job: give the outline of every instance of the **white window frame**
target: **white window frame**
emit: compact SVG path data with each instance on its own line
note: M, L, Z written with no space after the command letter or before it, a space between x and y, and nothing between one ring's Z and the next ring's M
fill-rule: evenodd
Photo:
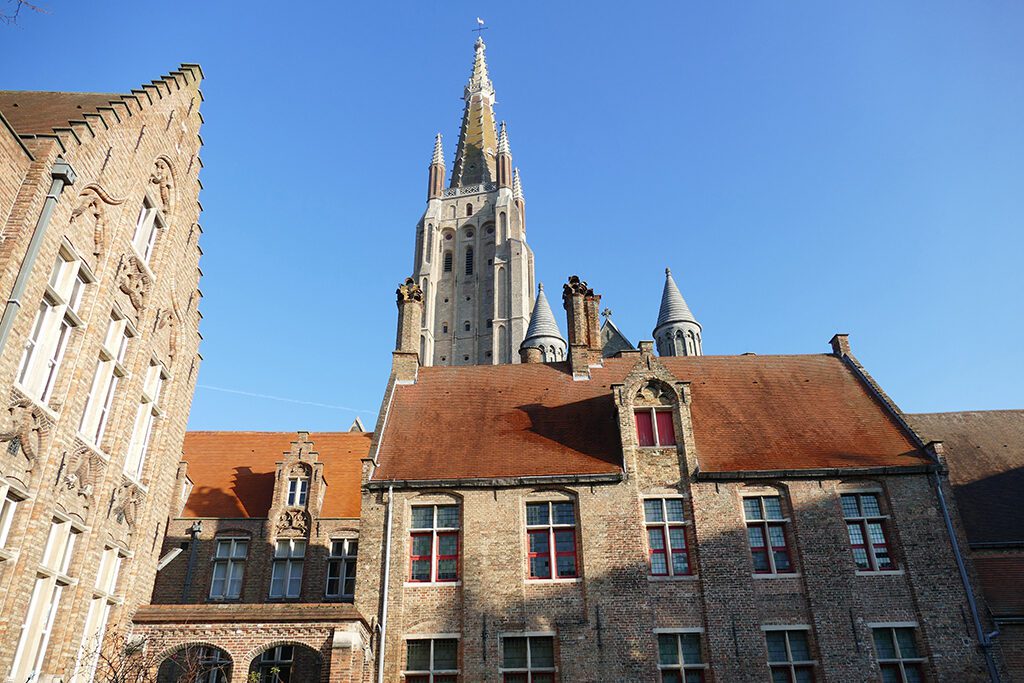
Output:
M71 681L91 682L94 678L99 661L100 651L112 608L123 603L123 598L117 594L118 582L123 561L130 555L124 549L109 545L104 547L98 569L92 596L89 605L82 642L76 660L75 671Z
M159 402L164 383L169 380L169 375L163 365L155 359L151 359L146 374L140 401L124 465L124 474L134 481L141 482L156 420L163 415Z
M113 402L119 382L129 375L124 363L130 341L135 335L136 331L127 318L115 308L111 314L104 340L101 346L93 379L79 426L77 431L86 441L102 449L102 443L113 406Z
M526 556L527 563L525 580L530 582L543 581L562 581L577 582L582 580L583 574L581 563L580 507L577 498L544 498L540 499L526 499L523 510L525 524ZM533 577L530 564L530 541L531 533L547 531L550 577ZM560 577L557 564L559 552L556 546L556 534L561 531L573 531L575 575ZM547 506L547 523L531 524L529 520L529 506L542 503ZM555 521L554 506L560 504L570 504L573 510L573 524L567 524Z
M744 529L747 534L747 544L751 557L752 565L754 548L750 546L749 533L748 529L752 526L758 526L761 530L766 543L765 548L769 562L770 572L758 572L754 564L754 576L777 576L790 578L798 575L795 558L795 550L791 530L791 519L784 514L787 501L780 491L768 491L766 492L744 492L741 499L741 505L744 521ZM781 526L783 533L784 545L789 561L789 570L779 570L776 563L774 547L771 542L770 526ZM769 517L767 507L764 502L764 498L779 498L780 517ZM748 500L757 500L761 514L761 519L748 518L745 503Z
M288 487L286 501L286 505L290 507L305 507L308 500L309 485L310 481L308 477L292 477L288 479Z
M275 599L295 599L301 597L302 579L307 542L303 539L280 539L276 543L272 565L272 570L269 597ZM275 581L280 582L281 588L280 592L275 593ZM293 582L298 583L294 593L291 589Z
M437 583L446 584L456 584L461 581L462 549L462 508L459 502L449 500L435 503L421 503L410 505L409 544L409 578L407 585L413 586ZM429 556L430 568L428 580L414 579L412 569L413 548L416 536L430 536L430 551ZM442 556L440 552L440 538L454 536L456 540L456 561L455 578L439 578L439 564ZM457 525L453 527L440 525L439 508L455 508ZM415 526L415 509L431 509L431 526ZM444 554L445 559L451 557Z
M346 600L354 599L355 580L358 557L358 538L335 538L330 540L330 552L326 575L325 597ZM337 581L338 591L331 593L330 588L332 581ZM351 580L354 589L350 592L345 592L345 585ZM340 544L340 554L336 553L336 544Z
M661 578L672 577L693 577L696 573L690 552L691 546L689 535L689 528L691 523L686 514L686 497L678 495L646 495L641 499L645 533L645 540L648 546L648 576ZM664 541L663 553L666 559L667 574L654 574L650 558L652 554L650 546L650 536L648 531L652 528L657 528L661 531ZM677 573L672 560L676 549L672 544L670 529L682 529L684 537L684 553L689 571L685 573ZM679 521L669 520L667 500L679 501L682 508L683 519ZM662 521L648 521L646 504L650 501L660 502Z
M859 488L857 489L840 489L840 507L845 525L855 524L859 525L867 555L868 567L863 568L856 564L856 556L854 560L858 574L876 574L898 572L899 567L894 555L894 550L889 527L890 515L882 514L883 506L883 496L881 490L874 488ZM869 523L877 523L881 526L886 548L889 554L890 567L880 569L875 550L876 543L872 541L869 528ZM861 496L874 496L879 511L879 515L868 515L864 514ZM855 496L858 509L858 516L848 516L842 502L844 496ZM852 539L848 539L852 556L853 544ZM847 534L849 537L849 530L847 526Z
M799 660L794 660L790 640L790 633L801 632L805 634L808 653L810 655L813 648L811 633L812 628L808 625L799 624L795 625L762 625L761 629L765 634L766 659L768 666L770 679L775 669L783 669L788 671L791 683L797 683L796 668L810 668L812 677L815 681L819 676L817 671L818 663L817 659ZM768 646L767 633L784 633L787 661L773 661Z
M26 500L27 496L4 481L0 479L0 561L12 559L18 554L7 549L7 544L19 504Z
M64 243L60 248L23 350L17 374L17 384L28 396L44 405L48 403L54 390L67 347L74 330L82 326L83 322L78 313L87 287L95 280L87 267L68 244Z
M246 561L251 543L249 537L239 536L219 536L214 538L214 553L212 559L211 582L209 594L209 599L228 601L241 599ZM218 593L215 589L219 579L222 583L222 590ZM232 594L232 585L237 582L237 594ZM223 577L217 578L218 570L223 567ZM227 550L225 554L221 554L221 549L226 546ZM244 548L238 553L244 543Z
M522 633L501 633L499 637L501 642L501 665L498 670L503 679L506 673L521 674L526 674L528 683L533 683L533 673L554 674L557 680L558 665L557 634L553 632L524 632ZM527 668L511 667L505 667L505 640L510 639L518 639L525 638L527 642ZM542 638L550 638L552 643L552 651L553 667L534 667L532 661L532 649L530 645L531 639L539 639Z
M142 263L148 267L152 258L159 230L165 227L163 216L155 201L146 194L144 196L131 241L134 250Z
M698 671L705 673L709 668L709 664L705 661L704 652L704 629L699 627L693 628L665 629L655 629L654 633L658 641L657 646L657 659L659 674L663 676L660 672L668 671L678 673L681 680L685 682L687 672ZM700 656L702 661L698 664L692 664L687 662L683 654L680 636L697 635L699 639ZM674 636L676 641L678 664L662 665L660 654L660 640L661 636Z
M882 665L897 665L901 679L904 683L908 680L905 671L905 664L912 664L919 665L923 671L928 657L902 657L898 640L895 633L896 629L912 629L916 648L920 648L920 640L918 632L919 626L918 622L883 622L881 623L868 623L867 626L871 629L872 641L872 647L880 672ZM898 658L881 658L874 641L875 630L889 630Z
M421 635L417 634L405 636L406 650L405 663L408 667L408 644L412 641L425 641L429 643L429 669L425 670L419 669L404 669L402 673L404 677L427 677L429 682L434 683L434 676L458 677L461 669L441 669L435 668L435 641L444 640L454 640L456 644L456 663L458 663L460 644L460 634L437 634Z

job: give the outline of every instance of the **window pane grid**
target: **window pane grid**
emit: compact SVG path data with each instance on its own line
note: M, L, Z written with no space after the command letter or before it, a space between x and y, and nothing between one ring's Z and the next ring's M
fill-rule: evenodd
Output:
M327 597L343 598L350 599L354 597L356 563L358 542L354 539L339 539L331 541L331 553L328 560L327 584L325 593Z
M782 512L781 498L777 496L758 496L743 498L743 507L747 528L748 542L751 552L755 573L766 574L793 573L793 569L786 536L786 522Z
M768 661L773 681L795 683L814 682L814 670L816 662L811 658L807 632L803 630L772 630L766 632L766 642L768 650Z
M283 598L296 598L300 595L306 545L304 540L282 540L277 542L272 569L270 597Z
M683 503L682 499L644 499L644 510L647 529L649 551L650 571L653 576L665 576L692 575L687 539Z
M460 527L459 509L457 505L412 506L412 519L410 535L410 582L455 582L459 579Z
M527 519L527 539L528 579L575 578L579 576L575 521L575 504L567 501L528 503L526 507Z
M704 678L704 670L708 667L703 661L700 637L697 633L658 634L658 650L659 654L658 665L661 675L661 681L665 682L688 683L702 682Z
M874 571L891 570L896 568L890 553L885 526L887 519L881 512L878 495L873 492L863 494L841 494L841 505L846 523L852 552L858 569L864 571Z
M426 683L455 683L458 679L458 640L453 638L407 640L407 657L405 673L405 679L407 683L419 681Z
M880 627L872 629L877 659L883 675L883 681L898 683L918 683L924 680L923 665L925 658L921 657L916 644L915 628L910 627Z
M502 675L504 683L553 683L556 669L554 655L554 638L549 636L502 637L503 655Z

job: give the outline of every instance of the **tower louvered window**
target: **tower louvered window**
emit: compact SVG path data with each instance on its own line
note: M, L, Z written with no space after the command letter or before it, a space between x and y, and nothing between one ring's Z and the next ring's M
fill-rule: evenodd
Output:
M452 251L446 251L444 257L443 268L444 272L451 272L452 270L453 260Z
M468 247L466 251L465 264L465 275L472 275L474 266L474 253L472 247Z

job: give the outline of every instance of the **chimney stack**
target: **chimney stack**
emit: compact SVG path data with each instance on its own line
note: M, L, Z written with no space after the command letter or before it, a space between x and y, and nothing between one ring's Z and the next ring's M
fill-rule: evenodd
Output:
M830 344L834 355L840 357L852 355L851 347L849 341L849 335L845 333L836 333L830 340Z
M410 276L397 290L398 320L395 351L393 353L393 373L399 381L415 381L419 362L419 340L423 303L423 291Z
M589 286L576 275L572 275L563 287L563 304L567 313L569 357L574 379L590 379L590 366L599 364L602 359L602 349L600 336L599 313L601 296L595 294Z

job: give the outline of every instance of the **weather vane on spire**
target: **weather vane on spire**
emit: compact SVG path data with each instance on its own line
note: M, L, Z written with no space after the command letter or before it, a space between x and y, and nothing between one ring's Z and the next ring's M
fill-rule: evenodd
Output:
M476 18L477 28L473 29L473 31L478 33L478 39L482 39L482 31L487 29L488 27L485 26L485 22L482 18L478 17Z

